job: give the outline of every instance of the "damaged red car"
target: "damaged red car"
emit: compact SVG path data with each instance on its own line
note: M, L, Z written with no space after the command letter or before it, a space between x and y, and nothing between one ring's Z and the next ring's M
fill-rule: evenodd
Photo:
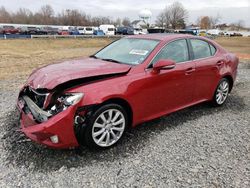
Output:
M72 148L84 144L91 148L108 148L119 142L128 128L173 112L208 100L216 106L220 106L224 104L232 88L236 78L237 68L239 60L235 55L228 52L212 40L188 35L172 34L153 34L151 35L131 36L120 39L105 47L94 55L86 58L68 61L43 67L33 72L20 92L17 104L20 111L20 119L22 132L33 141L55 148Z

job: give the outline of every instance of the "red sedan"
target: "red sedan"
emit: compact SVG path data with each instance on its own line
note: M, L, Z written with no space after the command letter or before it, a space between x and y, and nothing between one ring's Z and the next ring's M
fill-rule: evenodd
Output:
M7 26L3 26L3 30L2 33L5 34L19 34L20 31L13 26L9 26L5 25Z
M236 78L237 68L239 60L235 55L228 52L215 42L205 38L187 35L171 34L153 34L151 35L132 36L123 38L114 42L88 58L68 61L43 67L33 72L20 92L17 105L21 113L20 118L22 130L28 137L36 142L55 148L71 148L84 144L91 148L108 148L117 143L122 137L127 128L132 127L144 122L205 101L211 101L216 107L224 104L232 88Z

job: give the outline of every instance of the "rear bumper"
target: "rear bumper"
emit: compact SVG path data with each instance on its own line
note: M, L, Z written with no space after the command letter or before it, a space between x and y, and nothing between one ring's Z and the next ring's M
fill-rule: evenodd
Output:
M23 110L23 105L19 100L17 103L17 109L18 107L20 113L20 117L21 131L28 137L35 142L48 146L48 147L62 149L78 147L79 145L75 136L74 129L74 116L76 111L76 107L72 106L56 115L50 118L46 121L38 124L31 113L27 113L27 115ZM58 143L53 143L50 138L50 137L55 135L58 137L59 141Z

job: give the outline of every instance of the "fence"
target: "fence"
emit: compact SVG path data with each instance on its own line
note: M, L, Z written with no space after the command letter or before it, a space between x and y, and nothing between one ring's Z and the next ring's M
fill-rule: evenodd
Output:
M109 35L111 36L107 35L103 36L91 35L24 35L14 34L10 34L8 35L0 35L0 39L36 39L34 38L38 39L49 38L49 39L66 38L120 38L123 36L121 35Z

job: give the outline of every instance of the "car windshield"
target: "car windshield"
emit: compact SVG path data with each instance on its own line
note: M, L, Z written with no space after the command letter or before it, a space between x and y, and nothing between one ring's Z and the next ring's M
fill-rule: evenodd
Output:
M142 39L128 38L124 38L114 42L97 53L93 56L96 58L114 62L133 65L137 65L143 62L153 50L157 45L159 42L158 40Z

